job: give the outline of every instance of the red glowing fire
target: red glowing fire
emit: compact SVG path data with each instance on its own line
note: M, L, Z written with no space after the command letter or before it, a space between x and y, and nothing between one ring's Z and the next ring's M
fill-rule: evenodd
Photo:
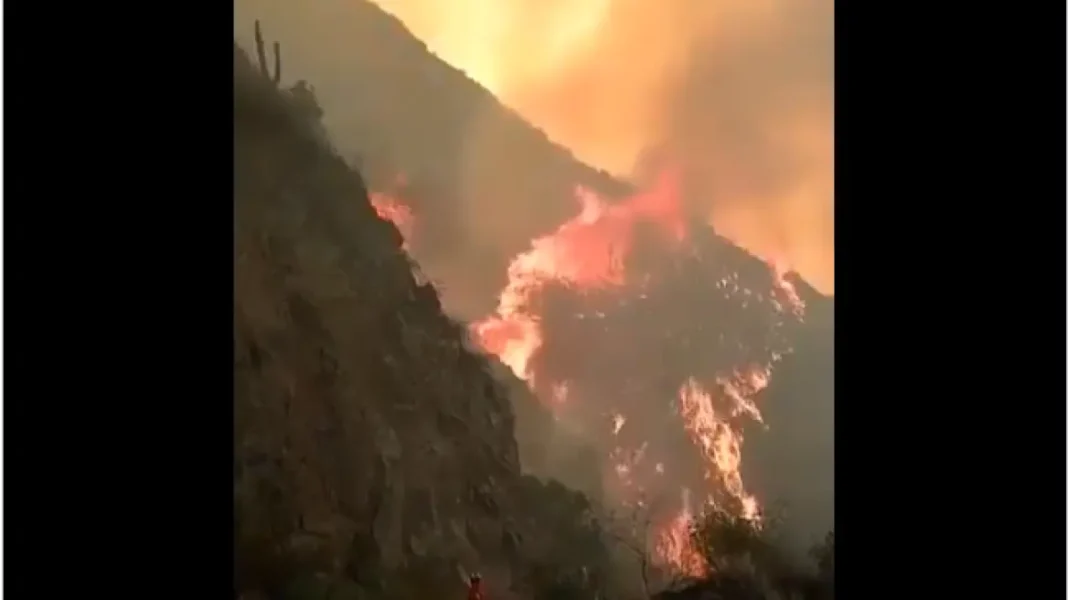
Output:
M413 235L414 219L413 213L407 205L390 195L384 193L374 192L369 195L372 206L380 218L391 222L398 230L405 241L403 246L404 250L409 250L409 241Z
M784 269L764 265L746 277L718 266L710 229L687 221L681 207L678 177L667 171L646 191L612 204L583 189L577 192L580 210L551 233L532 241L529 249L512 259L496 311L471 325L473 336L486 351L498 357L562 419L579 419L604 450L609 465L604 486L621 504L634 504L651 494L671 495L674 509L660 520L651 543L661 563L683 574L700 575L708 568L693 547L688 528L706 506L731 507L747 519L759 520L759 502L745 487L741 472L744 421L763 423L755 398L768 384L774 365L789 348L781 329L800 320L804 308ZM410 235L412 217L378 195L375 209ZM762 339L758 347L743 347L739 340ZM692 464L672 464L679 455L692 456ZM656 428L675 428L675 435L657 433ZM680 438L689 446L685 453L678 450ZM759 279L755 289L742 283Z

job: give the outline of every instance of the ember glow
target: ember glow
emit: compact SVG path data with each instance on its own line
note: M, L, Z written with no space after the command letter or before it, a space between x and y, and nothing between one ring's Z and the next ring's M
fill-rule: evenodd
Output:
M716 263L716 251L725 244L704 226L689 224L680 211L678 179L670 171L657 179L652 189L611 205L587 191L578 190L578 214L513 259L496 313L472 324L474 336L485 350L499 357L562 419L576 420L596 438L590 441L604 450L607 462L604 486L619 503L633 505L652 495L674 498L672 509L658 521L650 544L660 562L681 574L698 576L707 568L693 548L689 532L696 516L709 506L733 510L746 519L759 520L759 502L745 488L741 472L744 421L764 425L755 397L767 386L774 365L790 348L785 330L800 320L804 308L784 269L759 262L752 273L738 274Z
M624 204L610 205L588 191L579 189L576 194L581 206L579 214L559 227L553 234L534 240L530 249L516 257L509 266L509 283L501 293L497 313L474 325L475 336L486 350L500 358L519 377L533 385L534 376L527 363L540 347L542 342L537 313L530 310L546 283L556 282L578 289L604 288L622 285L625 281L624 264L635 225L640 220L648 220L658 225L678 239L683 235L683 224L672 202L677 198L674 179L666 175L660 179L658 188L652 192L636 196Z
M691 528L704 511L714 507L760 524L760 503L746 488L742 475L744 424L765 425L756 399L769 383L774 366L789 350L790 328L803 319L804 307L787 269L760 261L717 237L706 224L684 218L679 200L679 178L668 170L655 179L651 188L622 201L609 202L586 190L576 190L577 213L551 233L531 241L530 248L513 259L495 313L471 324L473 338L525 382L557 417L581 425L605 459L604 488L621 506L667 505L668 509L655 515L648 543L660 565L682 576L701 576L709 569L692 543ZM392 195L374 194L371 200L380 216L395 223L408 242L412 233L412 211Z
M698 578L707 574L709 566L699 552L692 546L691 529L695 518L691 506L689 489L683 489L681 495L682 499L680 511L660 527L651 543L659 559L672 566L681 575Z
M409 251L409 242L413 233L414 221L413 214L410 208L404 203L390 195L375 192L370 194L370 199L372 206L380 218L391 222L398 230L404 240L403 249Z

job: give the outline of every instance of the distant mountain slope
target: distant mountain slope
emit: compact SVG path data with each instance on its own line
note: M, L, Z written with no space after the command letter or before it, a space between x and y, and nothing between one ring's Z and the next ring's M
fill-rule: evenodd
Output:
M250 49L253 21L260 18L266 37L281 42L284 82L303 78L313 85L326 114L324 121L342 155L363 160L363 169L372 186L402 174L422 189L432 190L433 199L418 208L435 223L442 241L437 250L504 271L502 262L516 253L532 238L556 225L575 211L572 190L579 184L609 196L625 193L629 186L576 160L568 150L555 143L463 73L436 57L395 18L367 0L320 0L296 3L286 0L236 0L235 5L235 34L245 47Z

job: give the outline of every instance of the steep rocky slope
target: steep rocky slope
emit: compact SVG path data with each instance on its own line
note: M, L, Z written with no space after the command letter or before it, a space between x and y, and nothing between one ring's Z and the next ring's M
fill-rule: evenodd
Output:
M597 552L586 553L590 564L560 565L561 545L597 547L597 530L585 524L585 499L556 484L547 485L520 474L512 406L484 358L466 348L463 328L443 315L435 290L417 276L393 225L376 217L360 177L324 144L313 123L253 67L236 45L234 55L235 351L235 431L236 591L241 596L276 598L459 598L460 571L481 570L503 599L508 587L530 591L535 581L569 576L567 571L597 573Z

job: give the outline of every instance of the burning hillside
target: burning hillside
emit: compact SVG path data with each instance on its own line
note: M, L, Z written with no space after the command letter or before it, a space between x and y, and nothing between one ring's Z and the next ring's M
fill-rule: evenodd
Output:
M354 140L342 146L376 191L367 198L378 216L397 226L388 238L416 258L435 286L417 278L415 288L399 291L390 307L402 313L406 330L383 335L411 352L424 344L408 322L432 322L403 312L413 302L471 320L470 337L499 360L492 378L504 380L520 393L500 393L519 424L514 436L527 473L557 478L593 498L640 510L652 520L646 540L661 564L694 576L710 569L694 550L688 528L710 506L759 524L761 502L775 500L760 487L760 466L743 481L743 443L748 425L788 432L800 419L785 424L762 395L775 372L777 386L788 371L775 369L794 344L803 315L816 322L820 310L796 277L749 254L714 232L693 199L715 195L668 170L645 184L618 181L581 164L464 75L431 55L421 43L365 0L351 3L353 22L327 14L339 27L338 39L356 40L361 49L349 53L330 47L331 65L344 64L345 75L334 76L333 104L343 118L330 126ZM596 450L596 461L584 445L569 465L555 457L532 469L522 439L524 434L563 454L583 444L560 443L566 436L577 436ZM486 555L497 555L501 536L489 529L470 536L486 538ZM398 376L397 390L414 389L412 375L402 368ZM661 156L644 161L639 180L658 170ZM408 280L390 272L376 279L376 289L393 290L385 280ZM404 485L418 503L421 472ZM427 387L442 392L435 376L450 369L433 366ZM526 421L516 396L523 396L535 416ZM499 510L510 517L529 511L520 504ZM467 416L434 427L463 429ZM746 466L753 466L755 443L745 447ZM336 329L347 336L358 330L343 321ZM380 313L366 325L393 324ZM553 544L569 547L571 540L554 534ZM423 440L413 432L406 444L422 447ZM460 483L467 476L453 469L448 478ZM337 229L341 238L363 234ZM531 520L531 529L544 528L544 521ZM359 94L341 84L358 82ZM469 400L469 389L453 394ZM807 397L797 409L810 410ZM312 75L328 86L331 78ZM379 395L392 399L395 389Z
M745 488L740 471L744 423L764 423L755 398L767 385L774 366L790 349L791 329L801 321L803 306L789 275L758 261L736 261L736 250L702 224L687 220L681 210L677 178L667 172L647 191L613 204L580 189L578 213L550 234L534 240L529 249L512 260L496 312L471 326L475 339L521 377L558 418L580 431L605 457L604 489L619 503L633 506L654 501L665 507L651 542L662 560L692 574L704 568L691 557L686 530L693 513L710 504L751 519L759 519L759 501Z

